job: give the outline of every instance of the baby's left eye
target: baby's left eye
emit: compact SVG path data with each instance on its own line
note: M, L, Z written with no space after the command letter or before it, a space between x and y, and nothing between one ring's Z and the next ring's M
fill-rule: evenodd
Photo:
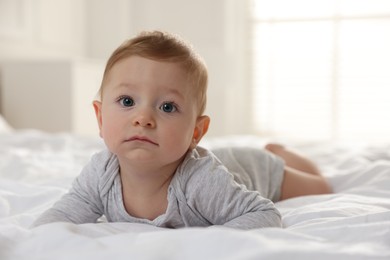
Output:
M167 102L163 104L162 104L160 108L163 111L168 113L172 113L177 111L177 107L171 102Z

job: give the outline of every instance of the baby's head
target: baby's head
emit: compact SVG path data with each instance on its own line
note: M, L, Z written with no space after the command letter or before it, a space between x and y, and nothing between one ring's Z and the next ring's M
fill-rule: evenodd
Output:
M101 136L112 153L118 155L127 153L128 149L122 149L122 144L133 144L132 140L149 140L147 145L151 144L164 155L174 160L180 159L187 150L195 148L208 129L210 118L204 114L206 103L207 79L207 69L201 58L194 52L192 48L178 37L171 34L156 31L154 32L144 32L136 37L125 42L114 51L107 63L100 90L100 101L93 102ZM155 163L157 155L153 156Z
M102 99L105 86L109 74L112 68L116 63L132 56L138 56L157 61L177 63L184 69L190 83L192 93L196 99L198 112L199 116L203 114L206 107L206 103L208 76L207 69L201 57L194 51L190 45L175 35L158 31L154 31L152 32L143 32L134 38L126 41L114 51L108 60L105 69L101 86L99 92L100 99Z

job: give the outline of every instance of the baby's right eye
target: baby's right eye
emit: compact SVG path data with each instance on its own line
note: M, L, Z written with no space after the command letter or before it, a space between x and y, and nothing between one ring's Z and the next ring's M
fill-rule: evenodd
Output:
M134 106L134 100L130 97L120 97L122 98L118 98L120 99L118 100L121 105L125 107L129 107Z

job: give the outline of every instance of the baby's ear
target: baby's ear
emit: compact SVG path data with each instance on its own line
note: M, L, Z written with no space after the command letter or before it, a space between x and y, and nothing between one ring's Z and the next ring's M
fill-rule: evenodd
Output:
M210 122L210 118L208 116L204 115L197 118L197 122L196 123L193 135L193 139L191 145L191 149L195 148L202 138L207 132L209 127Z
M95 101L97 100L93 101L93 105L95 112L95 113L99 128L99 134L101 138L102 136L102 115L101 111L102 103L99 101Z

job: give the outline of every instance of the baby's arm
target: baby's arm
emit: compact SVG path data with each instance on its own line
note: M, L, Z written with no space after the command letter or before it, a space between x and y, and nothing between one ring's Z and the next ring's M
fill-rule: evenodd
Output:
M201 174L191 182L193 187L188 190L188 202L190 206L201 214L206 220L214 225L222 225L235 228L244 229L248 229L268 227L281 227L281 216L279 212L271 201L261 196L258 192L252 191L248 191L245 187L235 182L232 175L228 172L226 168L222 166L218 166L207 174Z
M75 180L70 191L66 194L49 209L42 214L33 224L32 227L54 222L71 222L76 224L96 222L98 218L102 216L103 208L100 201L98 189L98 182L99 174L97 174L92 162L90 162L83 170L79 176Z
M232 218L228 220L222 225L230 227L244 229L248 229L270 227L281 227L281 216L279 212L276 208L272 201L265 198L261 197L259 193L251 191L246 191L245 188L237 192L237 194L232 196L230 202L230 210L228 206L227 211L232 210L236 212L236 215L231 216Z

